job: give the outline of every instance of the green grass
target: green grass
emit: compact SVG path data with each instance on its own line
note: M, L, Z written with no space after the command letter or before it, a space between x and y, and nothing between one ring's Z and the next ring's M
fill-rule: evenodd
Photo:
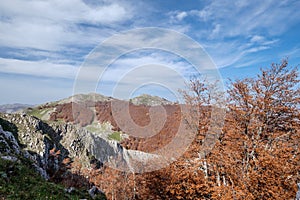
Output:
M91 199L86 191L82 191L78 190L71 194L66 193L63 186L49 182L45 180L38 174L32 169L29 161L15 162L4 160L0 158L0 199L44 199Z
M114 132L108 136L108 139L113 140L119 141L120 143L121 139L121 133L116 131Z
M111 131L111 127L110 123L106 122L105 122L101 124L100 124L96 121L93 122L93 123L85 127L85 129L89 131L90 132L98 134L107 133L113 132Z
M33 109L29 109L27 112L28 115L31 115L36 117L40 119L42 119L42 117L49 111L53 109L51 108L45 108L41 109L35 108L31 108Z
M96 127L96 126L92 124L93 125L89 125L85 127L89 132L96 133L99 131L99 127Z
M41 110L33 108L33 109L28 111L27 114L30 115L34 116L40 119L42 116L41 112L43 112Z

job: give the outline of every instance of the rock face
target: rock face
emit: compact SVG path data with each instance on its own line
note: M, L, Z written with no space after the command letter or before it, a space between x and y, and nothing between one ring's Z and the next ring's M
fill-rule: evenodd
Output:
M23 150L22 149L13 133L8 131L4 131L1 125L0 126L0 155L1 159L8 160L14 162L18 161L19 158L23 156L34 161L33 166L33 167L40 175L46 179L50 178L47 174L46 169L47 169L46 164L48 163L43 162L40 158L33 153L29 153L29 151Z
M300 183L297 183L298 189L298 191L297 191L295 200L300 200Z
M89 167L92 160L96 160L101 163L107 164L112 167L124 170L138 170L131 166L140 162L144 163L147 160L158 157L155 155L124 149L119 143L102 138L84 129L69 123L50 122L48 124L34 117L24 114L0 114L0 119L14 127L15 133L5 131L1 128L0 140L1 148L0 155L16 155L22 152L24 156L34 161L35 168L46 178L48 178L47 172L50 167L56 169L63 158L69 157L72 158L78 158L84 167ZM60 160L54 162L53 159L49 159L50 153L52 149L60 150Z
M1 125L0 126L0 150L1 154L14 155L19 155L20 153L20 147L17 141L12 133L8 131L4 131Z

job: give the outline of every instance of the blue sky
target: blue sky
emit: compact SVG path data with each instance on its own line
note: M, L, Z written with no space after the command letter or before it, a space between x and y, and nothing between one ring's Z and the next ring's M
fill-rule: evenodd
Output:
M60 0L45 1L31 0L12 0L0 2L0 77L1 93L0 104L11 103L25 103L36 104L56 100L72 95L74 91L74 86L83 63L94 48L112 36L132 29L148 27L157 27L173 30L186 35L199 43L210 56L225 81L229 78L236 78L252 76L259 72L259 68L268 66L273 62L280 62L281 58L289 57L289 63L293 66L300 64L300 1L294 0L286 0L280 1L268 0L262 1L254 0L226 1L222 0L216 1L190 1L176 0L128 1ZM169 98L173 97L174 87L182 85L177 77L169 74L175 72L187 78L193 71L192 66L183 59L169 52L158 50L148 50L142 49L121 56L114 62L98 84L92 86L89 92L95 91L108 95L114 95L114 86L117 82L123 92L128 90L131 95L143 93L151 93ZM133 44L138 36L133 36L127 40ZM167 83L174 83L171 90ZM128 96L119 95L121 99ZM151 77L155 80L151 85ZM160 84L159 80L165 81ZM159 66L169 66L164 68Z

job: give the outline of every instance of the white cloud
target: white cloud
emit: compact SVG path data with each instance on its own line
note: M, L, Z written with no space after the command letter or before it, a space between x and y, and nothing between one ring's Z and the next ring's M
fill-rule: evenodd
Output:
M105 24L123 21L127 19L131 16L128 12L126 12L125 8L117 4L111 4L113 5L105 6L100 8L92 9L91 8L87 9L85 17L84 16L82 20L85 21L95 23Z
M266 46L269 47L278 42L280 40L278 39L269 39L263 36L259 35L255 35L251 37L250 40L250 45Z
M178 14L177 12L176 18L180 21L184 19L186 16L187 18L187 13L185 12L179 12Z
M29 1L13 0L0 3L0 45L19 48L33 48L53 51L62 49L70 45L89 45L101 42L105 38L114 32L108 27L113 27L120 23L130 19L133 15L130 9L123 4L117 3L108 3L96 5L90 5L81 0L72 0L60 1L56 0L50 1ZM84 26L79 24L99 25L104 26L100 29Z
M82 22L100 24L104 24L124 21L130 18L132 15L128 12L129 10L118 3L113 3L97 5L90 5L81 0L69 0L61 1L57 0L47 1L43 1L39 0L35 1L29 0L30 1L15 0L7 1L2 3L0 7L1 15L10 18L19 18L23 17L23 19L41 19L50 20L54 22L67 22L78 23Z
M211 33L210 38L214 38L219 36L218 35L220 34L221 29L221 25L220 24L216 24L213 29Z
M191 10L187 12L189 14L187 15L194 16L195 16L199 18L203 21L211 20L211 18L213 14L214 13L212 13L206 8L205 8L201 10Z
M74 79L76 75L78 69L79 68L72 65L64 64L60 64L52 63L46 60L44 61L28 61L24 60L10 59L0 58L0 73L20 74L33 76L42 77L59 78Z
M120 79L123 75L129 72L133 69L140 66L147 66L151 69L151 65L156 66L156 65L165 66L165 68L169 68L171 70L175 71L179 74L186 77L187 76L191 73L197 71L192 69L193 67L188 63L181 60L176 56L164 53L152 53L147 55L145 54L143 55L138 53L133 56L128 56L124 58L118 60L109 67L106 73L103 77L103 80L108 81L116 81ZM166 79L168 74L164 74L159 72L159 73L155 75L155 77L160 77L160 75L164 76L161 78ZM144 74L147 76L147 73ZM148 76L150 75L149 73Z
M264 50L271 48L267 46L259 46L257 47L253 47L249 49L246 50L247 53L252 53Z
M262 36L258 35L254 35L250 40L250 42L254 43L263 42L265 38Z
M183 11L172 11L168 13L167 12L167 16L171 17L170 18L170 22L171 24L175 24L182 23L182 22L189 14L187 12Z
M288 28L290 24L296 23L299 19L300 15L297 11L300 5L300 1L289 1L288 6L272 0L262 1L257 0L253 1L242 0L235 3L226 1L213 1L203 9L198 11L190 11L191 16L196 14L199 18L199 20L207 21L211 21L217 24L221 24L223 28L221 33L225 36L237 36L246 35L252 34L258 31L263 30L271 35L278 35L284 32Z
M265 61L265 57L256 55L253 57L254 53L269 49L278 41L277 39L271 40L266 39L268 38L260 37L253 37L248 38L250 39L236 40L232 40L234 41L228 40L229 41L224 40L211 42L212 41L205 41L204 47L208 52L216 64L218 68L227 67L233 65L237 67L243 66L247 66L245 62L249 63L248 59L253 59L257 63Z

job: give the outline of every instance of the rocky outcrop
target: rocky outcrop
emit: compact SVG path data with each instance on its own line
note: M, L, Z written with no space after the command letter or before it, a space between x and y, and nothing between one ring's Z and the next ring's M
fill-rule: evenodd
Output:
M0 152L11 151L10 149L15 149L16 153L18 148L24 150L25 156L34 161L38 170L42 174L50 168L48 167L55 168L54 165L59 165L59 163L53 163L53 159L49 159L50 155L50 150L55 149L60 151L60 162L64 158L68 157L73 158L78 158L84 167L89 167L92 159L109 166L127 171L134 171L138 170L136 163L144 164L145 161L158 158L158 156L146 153L124 149L119 143L102 138L97 135L75 125L67 123L50 122L48 124L34 117L24 114L0 114L0 118L1 118L14 125L17 127L15 140L11 133L2 131L3 150ZM14 145L5 145L9 142Z
M60 144L68 150L68 156L72 158L79 158L83 166L89 167L93 159L95 159L102 164L101 165L105 164L113 168L125 171L133 171L137 172L144 169L136 167L148 162L152 159L158 159L158 156L151 154L138 151L124 149L117 141L108 140L90 132L85 129L75 126L71 124L62 124L50 123L49 125L52 127L56 134L58 134L60 138Z
M19 155L20 153L20 147L17 141L12 133L8 131L4 131L1 125L0 126L0 153L4 156L5 154L10 155Z
M40 120L34 117L29 116L24 114L1 114L0 117L5 120L9 123L14 125L17 129L15 134L17 142L18 140L24 151L24 156L34 161L36 168L41 168L37 170L44 174L47 169L49 164L48 162L50 149L54 148L57 146L55 142L51 136L50 136L46 130L49 129L47 125ZM66 153L66 150L62 149L62 153Z
M298 189L298 191L297 191L295 200L300 200L300 183L297 183Z
M103 191L99 190L96 186L94 186L89 190L88 191L88 192L91 198L94 199L98 196L96 195L103 196L105 195Z
M142 94L144 95L141 95L132 99L129 101L135 105L141 105L152 106L165 105L174 104L166 99L157 96L153 96L146 94Z
M22 149L13 133L8 131L4 131L1 125L0 126L0 155L1 159L6 160L8 160L12 162L15 162L19 160L19 158L24 157L29 159L33 161L32 166L40 175L46 179L50 178L47 174L45 165L47 164L41 160L38 156L35 156L35 153L30 152Z

